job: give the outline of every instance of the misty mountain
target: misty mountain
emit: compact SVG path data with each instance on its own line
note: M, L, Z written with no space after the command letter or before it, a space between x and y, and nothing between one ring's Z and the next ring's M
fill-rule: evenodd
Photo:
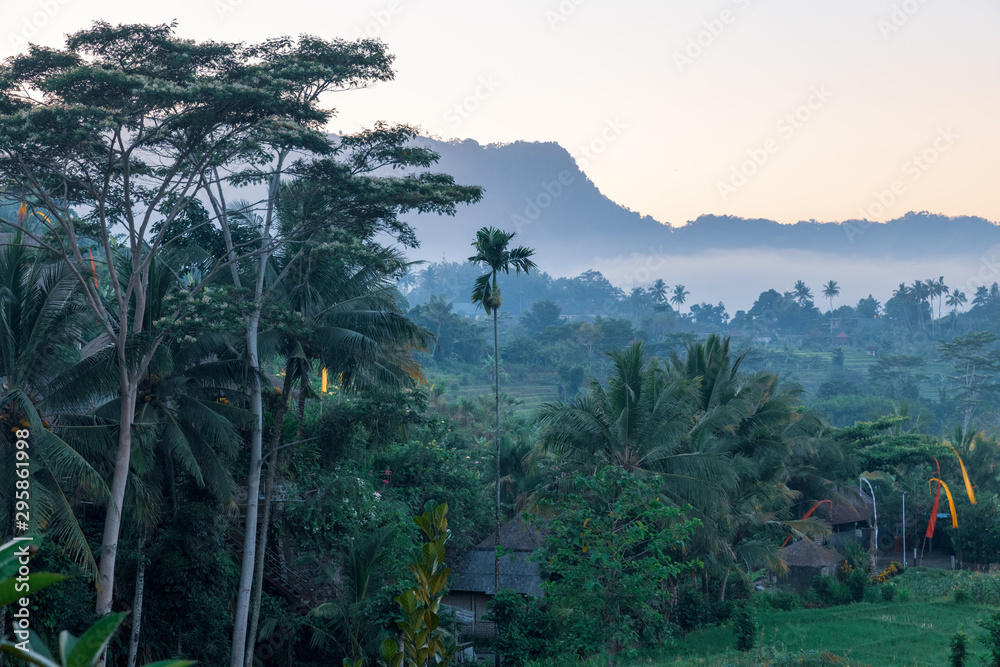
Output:
M487 225L518 232L517 242L534 248L543 268L552 275L574 275L615 258L648 253L673 256L690 256L721 251L754 249L839 255L853 260L880 259L903 261L978 256L993 245L1000 244L1000 226L979 217L948 217L925 212L908 214L884 224L862 221L828 222L807 221L782 225L772 220L706 215L676 227L641 215L608 199L581 170L567 150L555 143L521 142L499 145L481 145L473 140L447 142L424 138L418 142L442 155L434 170L453 175L458 183L482 185L486 194L479 204L461 208L455 219L416 215L411 219L422 247L409 255L433 261L460 261L471 255L470 244L477 229Z

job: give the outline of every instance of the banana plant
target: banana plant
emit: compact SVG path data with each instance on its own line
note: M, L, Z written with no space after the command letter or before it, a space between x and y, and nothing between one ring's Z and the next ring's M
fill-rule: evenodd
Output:
M66 630L59 635L59 658L53 656L44 642L26 627L24 636L17 629L21 620L15 611L14 617L16 642L5 638L0 641L0 652L14 657L28 664L40 667L94 667L102 657L111 638L127 614L123 613L109 614L100 619L79 637L75 637ZM0 546L0 607L6 607L29 595L66 578L62 575L47 573L22 574L29 559L37 550L38 537L22 537ZM185 660L163 660L145 667L184 667L195 663Z
M415 576L417 583L414 587L405 591L395 599L401 608L403 620L397 623L401 632L400 643L393 639L386 639L381 646L381 664L387 667L424 667L428 666L447 667L457 648L453 638L441 627L438 613L441 600L451 569L445 566L445 543L450 535L447 525L447 503L436 505L432 501L426 506L423 514L414 518L414 522L421 528L428 540L422 547L418 559L408 566ZM358 667L349 660L345 660L344 667Z

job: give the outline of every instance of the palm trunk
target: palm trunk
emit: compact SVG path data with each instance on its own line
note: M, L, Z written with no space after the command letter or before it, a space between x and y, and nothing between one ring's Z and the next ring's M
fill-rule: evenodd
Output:
M256 642L256 636L259 618L269 525L278 458L276 453L270 457L268 477L265 488L264 513L258 541L256 565L253 588L251 616L247 640L245 667L253 667L253 652ZM282 401L278 405L274 418L274 424L268 451L273 453L280 444L282 430L281 426L288 406L288 397L291 390L291 373L286 371L283 387Z
M494 335L495 351L494 355L495 397L495 450L496 454L495 467L496 492L495 507L495 545L497 549L495 553L495 591L499 593L499 570L500 520L500 480L501 476L500 461L500 424L499 419L500 415L499 398L499 359L497 310L494 308Z
M133 604L133 615L128 657L127 667L135 667L136 663L141 629L142 611L144 588L145 563L144 552L145 536L140 536L138 547L138 559L136 581L136 589Z
M497 309L493 308L494 328L494 344L495 348L494 359L495 391L495 447L496 451L495 472L496 476L495 533L495 594L500 592L500 558L499 554L500 540L500 480L501 476L500 463L500 414L499 391L499 358L498 335L498 318ZM495 667L500 667L500 656L498 650L495 656Z

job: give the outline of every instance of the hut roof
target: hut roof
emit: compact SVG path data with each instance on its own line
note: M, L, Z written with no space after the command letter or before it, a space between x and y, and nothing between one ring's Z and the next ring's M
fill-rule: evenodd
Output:
M538 563L529 559L530 553L542 545L543 534L519 518L515 518L500 527L500 545L514 552L500 559L500 588L540 597L545 594L540 585L543 581ZM459 557L453 567L452 591L482 592L491 595L496 593L495 583L495 558L494 535L492 533L475 547Z
M492 595L496 593L495 583L495 550L473 549L461 555L452 571L452 591L463 591L480 592ZM500 561L500 589L508 589L518 593L542 597L545 593L541 587L542 579L538 562L529 561L529 554L525 552L516 552L504 556Z
M840 490L839 496L834 499L830 520L831 525L858 522L870 522L872 517L872 508L869 500L854 488Z
M519 516L500 526L500 543L503 547L517 551L533 551L542 546L543 534L536 529L528 525ZM473 548L479 550L493 550L495 545L494 533L491 534Z
M788 566L811 567L823 567L841 562L845 560L838 552L819 545L807 538L805 538L786 547L781 550L781 558Z

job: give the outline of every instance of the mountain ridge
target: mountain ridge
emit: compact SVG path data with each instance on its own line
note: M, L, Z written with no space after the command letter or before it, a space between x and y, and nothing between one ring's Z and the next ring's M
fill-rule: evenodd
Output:
M646 253L674 256L693 256L717 250L748 250L752 248L811 252L859 258L923 259L946 256L974 256L994 245L1000 245L1000 225L978 216L948 216L926 212L910 212L883 223L856 219L837 222L800 221L788 224L762 218L706 214L682 225L671 225L631 210L607 197L581 170L567 149L554 142L518 142L481 144L471 139L444 141L424 136L414 142L438 152L442 157L434 169L452 175L458 183L484 186L484 199L478 204L462 208L450 225L429 216L411 217L422 247L409 254L425 259L466 259L477 228L492 226L519 233L516 242L536 249L536 253L548 257L549 273L565 275L583 265L592 265L608 259ZM572 259L562 257L572 245Z

